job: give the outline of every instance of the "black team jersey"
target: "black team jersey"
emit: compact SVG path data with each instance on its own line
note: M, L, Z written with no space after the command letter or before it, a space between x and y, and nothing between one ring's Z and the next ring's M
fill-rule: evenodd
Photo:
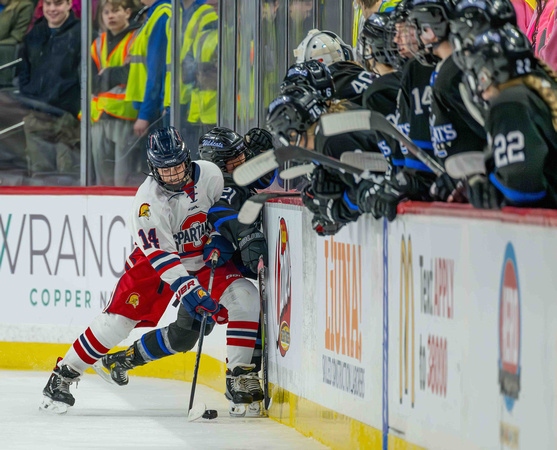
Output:
M397 124L397 98L401 83L401 78L402 74L399 72L392 72L376 78L372 85L365 91L363 102L364 106L369 110L378 112L385 116L389 121L395 125ZM387 160L393 165L393 155L397 155L399 145L397 141L389 136L383 135L382 133L376 132L377 145Z
M433 95L429 118L431 138L436 156L443 162L449 157L467 151L482 151L486 144L486 134L483 127L471 116L463 103L459 89L459 85L462 81L462 71L455 65L452 55L437 65L436 70L432 75L432 91Z
M432 89L430 83L432 74L434 70L434 66L425 66L421 64L416 60L412 59L407 62L402 72L401 89L401 97L407 104L407 122L405 125L405 132L414 143L433 157L434 155L430 132L429 123L430 107L432 99ZM401 148L405 160L404 165L409 168L429 172L432 171L405 148Z
M507 204L515 206L527 206L557 208L557 133L552 123L550 110L548 106L536 92L520 84L502 90L499 96L492 101L486 123L489 140L487 164L487 172L491 181L505 197ZM551 83L556 91L557 84Z

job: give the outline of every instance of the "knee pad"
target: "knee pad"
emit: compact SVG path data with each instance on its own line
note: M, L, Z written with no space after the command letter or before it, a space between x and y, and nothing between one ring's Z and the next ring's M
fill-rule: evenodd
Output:
M243 278L233 282L224 292L221 297L220 304L228 309L229 321L242 321L246 320L251 321L259 321L260 303L259 294L257 289L253 283Z
M123 340L128 337L130 333L135 327L138 322L117 314L106 313L102 313L93 320L89 327L99 342L104 346L108 348L112 348L118 345Z

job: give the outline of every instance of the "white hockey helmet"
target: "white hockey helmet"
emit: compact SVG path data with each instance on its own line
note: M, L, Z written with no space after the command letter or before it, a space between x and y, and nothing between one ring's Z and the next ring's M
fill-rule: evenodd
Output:
M322 62L328 66L336 62L341 61L353 60L353 52L351 47L344 43L342 39L332 31L321 31L317 29L311 29L304 39L294 51L294 55L296 58L296 63L301 63L310 60L317 60Z

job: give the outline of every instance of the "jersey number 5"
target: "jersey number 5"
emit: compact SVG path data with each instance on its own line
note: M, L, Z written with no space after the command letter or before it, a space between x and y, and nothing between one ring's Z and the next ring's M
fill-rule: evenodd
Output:
M524 147L524 134L520 131L511 131L506 136L503 134L497 134L493 140L494 158L496 167L499 168L525 160L525 156L523 151Z

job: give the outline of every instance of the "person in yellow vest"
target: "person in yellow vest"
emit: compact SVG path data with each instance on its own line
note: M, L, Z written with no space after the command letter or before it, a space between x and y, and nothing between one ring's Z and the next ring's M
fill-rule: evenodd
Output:
M187 58L191 58L195 62L188 64L195 67L195 80L191 94L190 106L188 116L188 142L198 142L199 138L215 126L217 121L217 85L218 73L217 69L218 59L218 29L206 31L200 34L192 45L192 49Z
M93 77L92 82L93 97L91 106L92 130L92 152L97 184L112 186L123 186L136 184L137 180L133 177L142 173L137 163L139 148L130 148L134 140L133 125L137 118L137 111L133 107L132 102L125 99L129 68L129 50L134 40L136 31L141 25L128 22L132 11L130 0L101 0L100 4L102 21L107 30L96 39L91 47Z
M140 0L148 8L145 21L138 33L130 49L130 67L125 100L133 102L134 107L138 110L138 116L133 128L136 135L141 136L145 135L149 127L161 116L165 89L164 84L167 48L168 42L166 31L168 22L171 15L171 7L170 0Z

